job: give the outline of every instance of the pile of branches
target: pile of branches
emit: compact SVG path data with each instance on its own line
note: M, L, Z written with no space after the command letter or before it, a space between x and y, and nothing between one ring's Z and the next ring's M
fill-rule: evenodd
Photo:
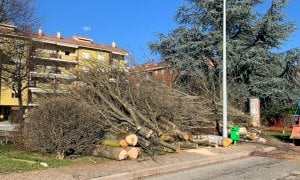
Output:
M108 133L113 134L125 134L132 133L138 135L138 143L142 148L148 152L160 151L158 149L167 149L177 151L179 146L174 142L183 140L184 142L191 139L189 127L200 126L215 126L214 115L215 117L214 109L210 105L209 98L205 98L198 96L192 96L164 86L150 79L135 73L129 74L125 69L112 68L108 70L98 66L92 68L88 71L78 74L80 84L70 93L76 98L80 98L81 101L92 106L104 117L105 121L111 128Z
M127 147L131 142L123 142L129 134L136 136L134 146L140 146L144 152L152 154L168 151L177 151L181 148L189 147L194 148L198 147L198 144L204 144L208 145L215 144L223 144L222 138L213 138L213 144L210 137L192 139L190 127L199 126L215 127L215 114L214 109L211 105L209 99L198 96L192 96L164 86L158 83L138 74L129 73L126 69L112 68L108 69L104 67L94 65L94 67L90 67L88 71L78 73L76 81L68 93L56 95L55 100L44 99L36 108L29 113L29 121L25 124L24 139L27 139L26 144L28 148L35 150L41 150L45 152L56 152L62 156L71 151L76 154L86 152L91 153L91 147L94 148L93 154L107 157L115 159L119 159L120 152L122 157L127 157L127 154L121 149ZM107 155L107 152L117 152L112 155ZM139 150L135 149L135 153L134 157ZM85 136L86 132L90 132L88 136Z

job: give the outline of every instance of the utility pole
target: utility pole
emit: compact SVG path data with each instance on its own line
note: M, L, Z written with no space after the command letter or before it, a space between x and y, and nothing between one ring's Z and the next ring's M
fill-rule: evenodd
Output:
M226 0L223 0L223 68L223 82L222 80L223 86L223 137L227 137L228 136L227 129L227 75L226 58Z

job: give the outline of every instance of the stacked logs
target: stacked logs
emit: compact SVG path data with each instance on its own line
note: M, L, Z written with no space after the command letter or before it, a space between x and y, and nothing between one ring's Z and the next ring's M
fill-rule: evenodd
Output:
M110 135L110 137L103 140L102 140L101 144L96 146L92 154L94 156L98 156L116 160L123 160L127 158L133 159L137 159L138 155L142 152L141 151L139 147L134 147L137 145L138 139L137 135L133 134L129 134L125 136L115 136Z
M196 149L200 146L214 146L212 147L221 146L226 147L232 144L232 140L228 138L224 138L220 136L212 135L192 135L189 133L180 131L177 126L173 123L163 118L159 125L161 127L165 127L161 134L159 135L152 130L148 128L143 127L135 133L125 134L117 134L119 135L110 134L106 135L104 139L95 148L93 152L93 156L98 156L107 158L115 160L123 160L128 158L133 160L138 158L142 150L149 152L149 150L154 151L163 152L177 152L183 149Z

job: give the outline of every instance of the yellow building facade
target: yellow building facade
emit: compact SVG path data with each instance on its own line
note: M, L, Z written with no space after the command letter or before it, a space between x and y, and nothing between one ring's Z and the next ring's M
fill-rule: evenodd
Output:
M101 63L106 67L114 65L125 67L125 56L129 54L127 51L121 48L117 47L115 41L110 45L100 43L96 43L90 38L78 35L75 35L70 38L62 37L59 31L56 35L44 34L40 28L37 33L32 33L28 34L30 40L35 44L34 53L31 53L29 59L32 63L29 67L28 77L26 79L27 88L22 92L24 105L28 107L37 105L36 101L42 94L49 93L64 92L74 81L75 77L73 74L74 71L84 71L89 69L88 65L95 62ZM18 110L18 99L10 86L1 78L0 85L0 120L12 120ZM16 27L0 24L0 37L9 37L14 38L16 29Z

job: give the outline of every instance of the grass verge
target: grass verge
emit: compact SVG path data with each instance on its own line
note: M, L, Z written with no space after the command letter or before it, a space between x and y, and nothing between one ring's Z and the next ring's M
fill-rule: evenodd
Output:
M4 173L21 172L42 169L46 168L39 163L47 163L49 169L50 168L54 168L58 167L75 165L90 164L101 163L106 160L106 159L98 157L86 156L79 157L74 159L67 159L61 160L57 159L54 155L49 154L35 153L28 152L20 150L10 145L4 144L0 144L0 173Z

